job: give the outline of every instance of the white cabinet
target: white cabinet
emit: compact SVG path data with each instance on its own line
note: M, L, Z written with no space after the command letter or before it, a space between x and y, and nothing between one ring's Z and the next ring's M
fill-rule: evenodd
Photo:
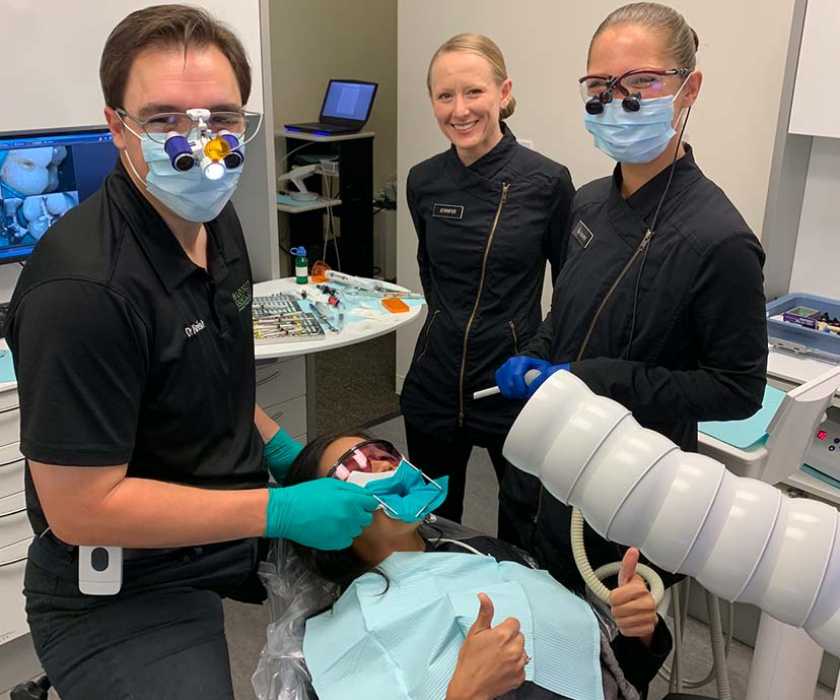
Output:
M28 632L24 609L24 599L22 594L24 570L27 551L32 535L26 512L24 488L24 460L19 449L19 421L18 396L15 384L5 384L0 391L0 645Z
M25 540L4 546L0 546L0 645L29 632L25 615L25 603L22 591L25 565L29 543L31 538L31 533Z
M302 442L306 442L307 428L306 362L303 356L257 362L256 377L256 401L266 412L272 418L293 437Z
M789 132L796 134L840 138L840 92L836 88L837 72L840 61L840 3L836 0L808 0L803 30L789 126Z

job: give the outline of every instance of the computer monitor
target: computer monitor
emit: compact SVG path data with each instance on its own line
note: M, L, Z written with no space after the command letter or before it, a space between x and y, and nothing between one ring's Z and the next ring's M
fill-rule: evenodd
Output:
M29 256L44 233L64 214L96 191L114 167L118 154L107 126L8 132L0 132L0 264L24 260Z

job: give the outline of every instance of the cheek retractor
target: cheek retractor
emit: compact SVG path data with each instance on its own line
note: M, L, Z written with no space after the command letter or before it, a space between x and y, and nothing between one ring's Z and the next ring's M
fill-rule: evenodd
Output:
M837 510L813 499L790 498L765 482L733 475L720 463L703 455L683 452L664 436L640 426L627 409L616 402L594 394L580 379L566 371L553 374L526 404L509 433L503 452L510 463L538 478L553 497L580 510L591 527L608 540L639 548L650 560L665 570L693 576L712 593L727 600L754 604L783 623L803 628L819 645L836 656L840 651L840 542Z

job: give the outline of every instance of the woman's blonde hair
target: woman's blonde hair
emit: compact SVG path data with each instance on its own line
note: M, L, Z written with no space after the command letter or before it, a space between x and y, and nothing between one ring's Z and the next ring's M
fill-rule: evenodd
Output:
M431 97L432 92L431 85L431 76L433 65L440 55L450 52L466 52L475 54L485 59L490 64L496 83L500 85L508 78L507 70L503 54L496 43L486 36L473 33L462 33L452 37L439 47L430 61L427 76L427 88ZM503 106L500 112L500 119L505 119L513 115L516 105L516 99L511 95L507 104Z
M599 35L609 27L622 24L633 24L643 26L659 32L665 36L665 50L674 60L677 68L686 68L693 71L696 66L696 53L699 47L699 40L697 34L688 24L683 16L673 8L654 2L638 2L623 6L610 13L597 29L590 44L588 62L591 55L592 46Z

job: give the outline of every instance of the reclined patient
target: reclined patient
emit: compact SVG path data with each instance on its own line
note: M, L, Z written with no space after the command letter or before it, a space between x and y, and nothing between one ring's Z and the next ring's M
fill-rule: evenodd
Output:
M523 552L495 538L483 536L444 537L431 512L445 499L445 478L435 482L423 477L390 443L355 432L318 437L305 447L287 475L286 486L322 477L337 478L371 489L381 504L370 526L344 551L322 551L294 545L304 564L322 577L339 585L342 595L329 610L307 620L302 650L319 699L370 697L447 700L504 698L527 700L614 698L632 700L639 697L633 685L645 687L671 649L670 635L655 613L655 604L640 579L634 579L614 591L612 611L619 628L615 643L609 644L615 625L534 565Z

